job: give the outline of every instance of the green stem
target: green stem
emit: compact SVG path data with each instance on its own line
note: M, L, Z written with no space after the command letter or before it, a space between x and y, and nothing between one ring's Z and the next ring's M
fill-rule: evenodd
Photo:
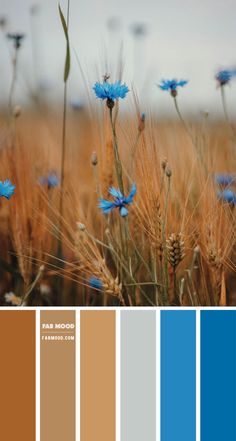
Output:
M110 113L109 111L110 116L110 120L113 138L113 144L115 160L115 164L117 179L119 188L122 193L123 194L124 194L123 175L122 170L122 166L120 158L119 153L117 138L115 124L113 123L112 112L112 108L110 108Z
M62 142L61 165L60 175L61 179L61 187L59 205L59 211L60 215L59 222L59 229L58 234L59 232L58 247L58 256L60 257L62 253L62 241L61 232L62 228L63 210L64 209L63 202L64 191L65 177L65 171L66 149L66 131L67 109L67 79L64 83L63 105L63 109L62 132ZM70 4L70 0L68 0L67 7L67 30L69 27L69 22Z
M139 287L140 285L140 283L136 281L132 275L130 273L126 266L120 258L120 257L116 252L110 240L109 245L113 252L113 253L119 262L122 267L124 271L133 283L132 282L132 286L136 286ZM155 305L149 298L144 291L140 288L140 291L143 296L148 302L151 306L155 306ZM110 231L108 234L108 238L110 235ZM124 282L124 286L126 286L125 284Z
M177 99L178 98L174 97L173 96L175 108L179 118L185 129L187 133L190 137L193 142L193 138L192 135L189 131L188 127L183 117L182 116L182 115L179 108Z

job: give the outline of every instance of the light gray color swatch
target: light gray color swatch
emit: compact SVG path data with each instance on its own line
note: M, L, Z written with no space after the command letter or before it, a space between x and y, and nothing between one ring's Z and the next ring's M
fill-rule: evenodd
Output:
M122 311L121 314L121 441L156 441L156 318L155 311Z

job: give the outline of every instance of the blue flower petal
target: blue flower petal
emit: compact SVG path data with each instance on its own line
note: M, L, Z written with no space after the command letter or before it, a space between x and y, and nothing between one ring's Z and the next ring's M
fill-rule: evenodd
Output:
M134 196L136 195L137 189L136 184L133 184L131 188L130 194L124 199L124 203L127 204L131 204L133 201Z
M186 80L180 80L177 85L181 87L184 87L187 83L188 85L188 81Z
M215 77L216 79L222 86L229 83L232 78L232 77L234 74L232 70L224 69L226 70L222 70L218 71Z
M48 186L49 190L51 188L57 187L59 185L60 181L60 180L56 173L52 172L53 173L47 173L49 174L45 176L41 176L38 181L41 185L45 185Z
M114 202L103 199L100 199L98 206L100 208L101 208L104 214L109 214L115 206Z
M231 185L235 183L236 183L236 176L225 174L217 174L215 177L215 182L220 185L225 186Z
M102 290L103 288L103 282L99 279L95 277L90 277L89 281L89 285L90 287L95 289Z
M127 211L126 207L122 206L119 210L120 211L120 215L123 217L126 217L128 214L128 209Z
M8 199L10 199L10 198L14 193L15 186L9 181L11 180L5 180L4 182L0 181L0 196L4 197Z
M109 189L109 193L115 198L123 198L123 196L120 190L113 187L110 187Z
M184 87L189 82L186 80L179 80L174 79L170 80L162 80L160 84L159 83L159 88L165 91L176 91L178 87Z
M218 193L218 198L227 203L235 205L236 203L236 193L231 190L227 189L226 190L220 191Z
M60 182L60 181L56 173L52 173L48 174L48 176L47 181L48 187L52 188L58 186Z
M106 99L115 100L120 98L124 99L129 90L126 84L121 84L121 82L119 81L115 81L117 82L111 84L106 81L102 82L104 83L100 83L96 82L93 88L94 91L97 97L103 100Z

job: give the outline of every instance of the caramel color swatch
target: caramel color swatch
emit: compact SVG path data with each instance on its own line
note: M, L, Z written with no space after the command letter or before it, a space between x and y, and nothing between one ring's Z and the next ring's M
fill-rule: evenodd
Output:
M80 320L81 336L80 345L80 358L81 362L80 385L81 396L80 413L80 441L115 441L116 433L116 425L115 420L116 408L115 404L116 396L116 371L115 367L116 361L116 336L115 332L116 324L115 311L85 311L81 311Z
M0 352L1 356L0 369L0 439L6 441L14 441L18 440L31 441L35 441L35 336L35 311L14 311L0 310Z

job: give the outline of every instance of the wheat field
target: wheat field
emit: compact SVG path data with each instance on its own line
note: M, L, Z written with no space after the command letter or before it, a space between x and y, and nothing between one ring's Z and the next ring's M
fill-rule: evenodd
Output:
M235 142L229 127L224 122L208 123L206 114L199 123L189 122L190 136L179 121L158 121L150 114L142 121L136 101L133 115L123 115L119 109L116 122L116 131L123 170L124 192L128 194L133 182L138 188L127 217L120 217L118 209L106 216L98 206L99 198L112 199L108 192L109 187L118 187L114 164L114 152L108 108L95 104L93 113L69 111L67 115L66 136L66 150L63 191L60 178L61 162L61 115L43 109L14 116L11 121L3 114L1 118L1 176L10 179L15 186L15 193L9 201L1 198L1 304L21 303L23 298L27 304L80 305L154 305L233 305L235 296L235 210L233 205L219 199L219 191L223 190L215 181L216 173L233 173L235 168ZM41 183L40 178L51 173L59 177L56 186ZM101 281L101 285L91 284L91 278ZM61 198L63 202L63 212L59 211Z

